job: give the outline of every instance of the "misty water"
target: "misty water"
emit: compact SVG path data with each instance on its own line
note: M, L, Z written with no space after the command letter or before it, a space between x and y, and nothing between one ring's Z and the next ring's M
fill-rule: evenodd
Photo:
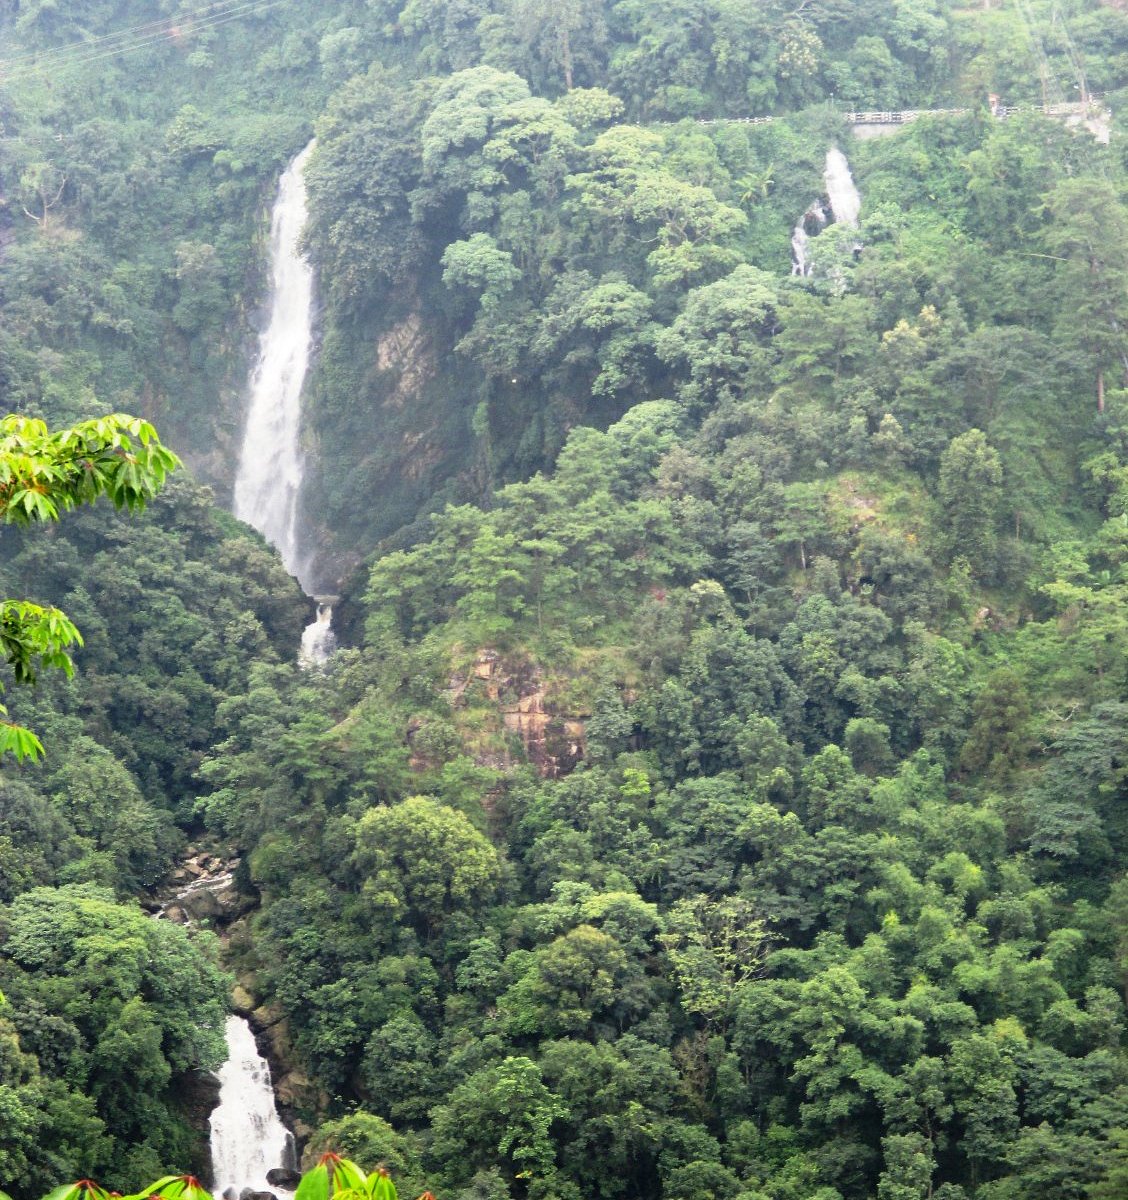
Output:
M309 263L299 252L299 240L308 214L303 170L314 146L312 142L293 161L282 176L272 218L270 252L272 285L269 318L260 339L259 354L252 376L246 423L234 490L234 514L256 528L278 550L289 572L303 578L298 531L298 504L304 469L301 441L301 394L309 364L312 328L313 272Z
M310 592L309 558L300 542L299 505L305 458L301 447L302 392L310 361L313 320L313 270L300 251L300 240L308 215L304 169L316 143L311 141L282 174L272 215L270 248L271 288L269 317L260 339L259 354L250 380L247 416L234 490L234 514L257 529L278 551L288 571ZM325 662L335 647L331 606L321 603L314 621L304 630L298 661L305 667Z

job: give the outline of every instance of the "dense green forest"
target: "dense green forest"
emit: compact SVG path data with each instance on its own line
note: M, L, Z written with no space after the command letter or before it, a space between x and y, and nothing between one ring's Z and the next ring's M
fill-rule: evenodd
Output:
M953 6L942 0L321 0L201 5L159 0L0 0L0 408L61 423L115 409L150 418L189 465L139 517L97 508L45 529L0 534L0 593L60 606L84 634L75 674L4 692L48 754L0 772L0 1187L22 1200L84 1175L126 1192L170 1170L207 1171L197 1085L223 1056L222 1021L234 974L296 1079L291 1102L310 1156L330 1147L449 1200L1113 1200L1128 1191L1128 145L1115 119L1128 93L1128 12L1094 0ZM319 670L295 663L309 604L266 543L225 512L264 291L267 216L281 169L316 133L305 244L318 276L318 352L307 390L305 526L327 585L340 586L342 650ZM141 904L201 837L242 856L237 881L255 911L214 932L149 920ZM831 223L809 239L810 274L791 274L791 231L819 197L829 145L846 151L863 199L859 227ZM1034 108L1092 93L1114 113L1111 142ZM882 138L857 139L841 115L849 109L942 108ZM997 120L987 94L1026 110Z

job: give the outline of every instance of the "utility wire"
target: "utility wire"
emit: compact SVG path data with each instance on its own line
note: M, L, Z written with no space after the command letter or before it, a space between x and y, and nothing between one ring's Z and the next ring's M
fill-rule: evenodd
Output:
M21 65L28 62L45 63L57 58L100 48L106 48L106 44L120 40L127 41L136 36L164 32L178 21L177 17L169 15L156 20L70 43L51 49L29 51L0 58L0 69ZM247 3L249 0L214 0L214 2L190 14L186 13L180 19L190 24L214 12Z
M90 64L119 55L127 54L205 30L215 28L235 20L257 15L286 3L287 0L243 0L241 5L214 14L211 19L203 18L184 22L168 28L158 36L145 36L107 48L76 44L70 48L73 52L48 61L19 62L10 73L5 73L5 63L0 60L0 83L21 82L37 74ZM90 54L91 48L99 52Z
M64 53L49 61L34 61L18 64L7 78L19 81L37 74L85 65L123 54L130 53L228 23L233 20L251 16L278 6L286 0L241 0L235 8L229 8L215 14L210 19L203 18L169 26L158 35L136 37L109 47L89 47L77 44Z

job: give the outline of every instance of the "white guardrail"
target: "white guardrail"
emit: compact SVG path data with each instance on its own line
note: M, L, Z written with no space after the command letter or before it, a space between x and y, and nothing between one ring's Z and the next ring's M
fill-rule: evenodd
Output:
M941 115L964 115L973 110L959 107L918 110L883 111L848 111L841 114L846 123L853 125L896 125L908 123L922 116ZM1053 116L1081 114L1091 111L1100 111L1103 107L1101 95L1091 95L1088 100L1044 105L995 105L991 110L991 115L998 119L1004 119L1022 112L1035 112ZM759 117L699 118L696 123L703 125L736 124L760 125L770 123L778 119L772 115ZM659 122L664 125L676 122Z

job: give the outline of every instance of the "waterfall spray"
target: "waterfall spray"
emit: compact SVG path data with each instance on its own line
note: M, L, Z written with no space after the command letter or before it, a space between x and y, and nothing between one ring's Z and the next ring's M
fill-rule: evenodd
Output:
M312 140L282 174L271 223L271 302L268 322L261 336L258 359L252 373L246 425L234 489L234 514L258 529L279 552L288 571L297 577L307 591L311 590L308 556L302 554L299 535L299 500L305 460L301 448L301 393L309 365L313 314L313 270L298 248L307 216L307 196L303 172L315 144ZM299 661L304 667L326 661L336 642L331 630L332 607L320 603L317 618L304 631Z
M296 157L282 176L272 217L271 240L272 293L269 319L260 339L260 351L252 377L245 430L234 490L234 514L255 527L277 548L289 572L301 575L298 541L298 501L304 466L300 443L301 421L301 393L309 362L312 324L313 271L297 248L307 214L303 169L315 143L311 143Z

